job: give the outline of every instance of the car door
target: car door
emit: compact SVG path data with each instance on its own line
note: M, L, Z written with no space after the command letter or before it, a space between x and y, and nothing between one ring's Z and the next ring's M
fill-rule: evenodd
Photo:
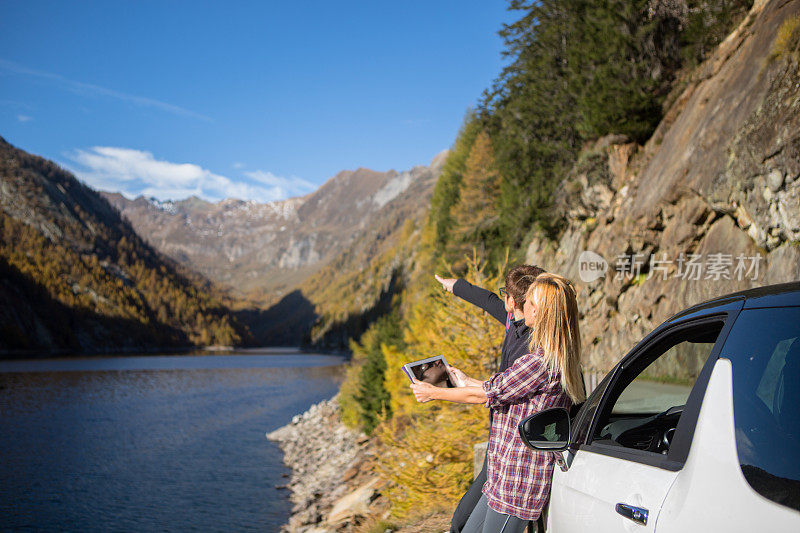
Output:
M800 532L800 307L765 307L742 310L721 350L704 397L692 447L687 460L668 494L658 521L657 533L681 533L689 531L741 531Z
M731 312L719 311L706 316L689 318L659 327L624 358L584 407L590 412L577 414L577 440L569 452L566 471L557 467L554 471L547 530L554 533L588 531L607 532L654 531L659 511L687 456L704 390L721 343L727 332L726 321L742 305L738 302L731 305Z

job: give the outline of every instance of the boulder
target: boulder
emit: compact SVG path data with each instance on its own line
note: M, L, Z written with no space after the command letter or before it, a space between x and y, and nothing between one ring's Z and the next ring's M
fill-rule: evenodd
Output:
M377 492L375 488L378 483L378 478L375 478L338 500L334 505L327 519L327 523L333 525L358 516L365 516L368 514L369 506L376 496Z

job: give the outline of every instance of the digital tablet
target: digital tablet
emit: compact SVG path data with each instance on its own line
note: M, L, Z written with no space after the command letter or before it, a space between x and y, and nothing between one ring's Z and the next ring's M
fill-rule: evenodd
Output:
M453 388L459 385L453 383L447 370L448 364L445 358L441 355L435 356L405 364L402 368L412 382L415 380L428 383L440 387L448 387Z

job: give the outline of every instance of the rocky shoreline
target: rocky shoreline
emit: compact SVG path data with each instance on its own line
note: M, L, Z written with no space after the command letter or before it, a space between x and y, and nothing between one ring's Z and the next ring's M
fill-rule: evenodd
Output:
M379 478L371 472L370 464L375 456L375 443L362 433L348 428L342 423L339 409L338 396L314 405L305 413L295 416L290 423L266 435L268 439L278 443L284 454L284 463L293 470L287 488L291 491L292 513L288 524L283 526L282 531L302 533L328 533L353 531L368 518L383 515L387 506L384 498L380 496Z

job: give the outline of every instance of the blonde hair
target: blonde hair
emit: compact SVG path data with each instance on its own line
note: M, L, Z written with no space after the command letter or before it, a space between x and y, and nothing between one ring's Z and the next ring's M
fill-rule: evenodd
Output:
M537 305L536 315L531 326L531 338L529 346L532 353L538 345L542 347L547 368L552 373L559 372L562 387L575 404L585 400L585 393L580 366L581 346L577 303L575 289L569 280L556 274L542 273L537 276L526 292L526 300Z

